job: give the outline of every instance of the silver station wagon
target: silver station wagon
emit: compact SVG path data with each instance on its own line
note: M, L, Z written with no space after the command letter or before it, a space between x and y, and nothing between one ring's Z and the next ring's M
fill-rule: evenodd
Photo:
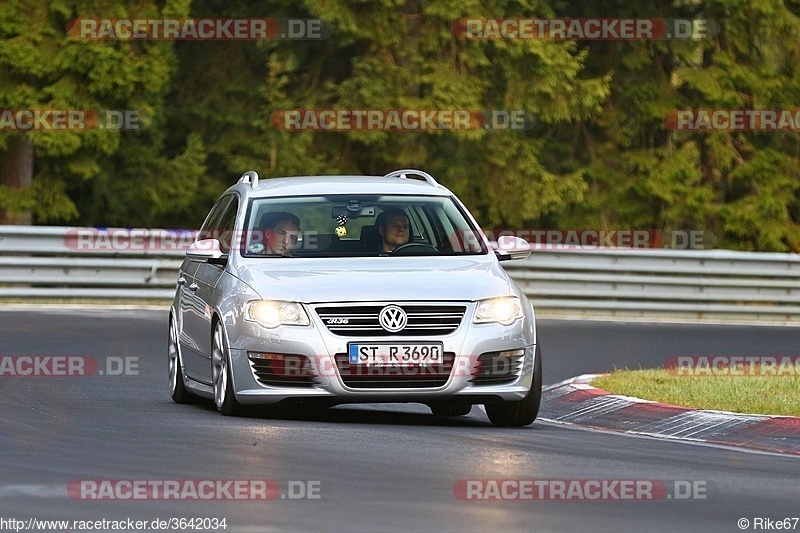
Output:
M273 405L300 408L327 407L345 403L412 402L426 404L436 416L468 415L473 405L484 405L490 422L498 426L526 426L538 415L542 386L542 365L532 304L501 266L500 261L528 257L532 251L526 240L504 236L491 244L463 204L429 174L418 170L399 170L382 177L333 176L260 179L250 170L215 203L181 265L174 301L170 309L168 354L171 397L182 404L197 396L213 399L220 412L235 416L247 405Z

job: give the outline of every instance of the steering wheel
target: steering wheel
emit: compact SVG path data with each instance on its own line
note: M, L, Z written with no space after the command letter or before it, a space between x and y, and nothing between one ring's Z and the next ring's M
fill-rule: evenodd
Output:
M427 243L415 242L409 242L394 249L391 255L424 255L432 251L437 253L440 251L435 247Z

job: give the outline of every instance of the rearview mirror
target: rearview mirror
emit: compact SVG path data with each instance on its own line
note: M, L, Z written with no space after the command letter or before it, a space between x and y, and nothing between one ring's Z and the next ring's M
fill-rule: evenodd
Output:
M350 201L352 202L344 206L336 206L332 207L331 217L335 219L336 218L343 215L348 217L350 219L355 219L365 217L375 217L375 206L363 206L359 203L357 203Z

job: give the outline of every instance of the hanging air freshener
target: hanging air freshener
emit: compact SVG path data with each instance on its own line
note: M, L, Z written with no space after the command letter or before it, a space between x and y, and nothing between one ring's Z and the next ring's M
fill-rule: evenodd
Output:
M347 233L347 229L346 231L345 225L348 221L348 217L343 214L336 217L336 221L338 225L335 229L335 234L339 237L344 237Z

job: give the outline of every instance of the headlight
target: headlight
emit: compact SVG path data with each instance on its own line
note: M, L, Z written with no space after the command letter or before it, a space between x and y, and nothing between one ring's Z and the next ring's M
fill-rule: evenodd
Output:
M281 325L296 325L303 326L311 324L304 309L299 303L282 301L256 300L247 303L245 316L246 320L256 322L266 328L274 328Z
M522 317L522 308L519 298L515 297L500 297L490 299L482 300L477 303L476 311L473 320L474 323L489 323L496 322L505 325L509 325L518 319Z

